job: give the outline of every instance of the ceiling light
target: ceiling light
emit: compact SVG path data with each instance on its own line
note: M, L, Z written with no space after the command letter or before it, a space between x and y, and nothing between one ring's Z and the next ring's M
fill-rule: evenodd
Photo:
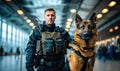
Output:
M110 39L106 39L106 42L110 42L112 40Z
M27 19L26 22L29 23L32 21L29 19Z
M76 13L76 9L71 9L70 12L72 13Z
M105 40L108 42L109 42L112 40L110 39Z
M34 23L29 23L30 26L34 26Z
M66 28L70 28L71 22L67 22L66 24Z
M68 32L69 31L68 28L64 29Z
M114 29L117 30L120 28L117 26L115 26Z
M119 39L120 37L118 36L116 36L116 39Z
M70 25L66 25L66 28L70 28Z
M12 0L5 0L6 2L10 2Z
M108 9L106 8L102 10L102 13L107 13L108 11Z
M71 25L71 22L67 22L66 25Z
M71 26L66 24L66 28L71 28L69 27Z
M29 18L25 16L24 19L28 19Z
M21 15L23 15L23 11L21 10L17 10L17 13Z
M96 45L100 45L100 42L96 42Z
M100 42L104 43L107 41L104 40Z
M113 32L113 31L112 27L110 30L109 28L109 32Z
M102 14L98 14L97 17L97 18L101 18L102 16Z
M114 36L113 38L112 36L112 40L115 40Z
M70 18L66 20L69 22L72 22L72 18Z
M116 5L116 1L111 1L108 6L111 7L115 6Z
M32 26L32 30L33 29L37 26Z

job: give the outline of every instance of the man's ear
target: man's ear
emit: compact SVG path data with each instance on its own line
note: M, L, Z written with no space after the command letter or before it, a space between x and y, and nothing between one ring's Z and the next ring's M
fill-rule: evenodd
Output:
M55 18L56 20L56 16L55 14Z
M80 14L75 14L75 23L77 28L79 24L82 20L82 18L78 15Z

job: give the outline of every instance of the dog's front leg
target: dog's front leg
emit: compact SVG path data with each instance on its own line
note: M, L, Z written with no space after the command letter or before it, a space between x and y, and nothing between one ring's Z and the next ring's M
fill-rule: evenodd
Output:
M71 51L69 55L70 55L69 62L70 70L73 71L80 71L82 67L84 62L82 58L77 55L73 52Z

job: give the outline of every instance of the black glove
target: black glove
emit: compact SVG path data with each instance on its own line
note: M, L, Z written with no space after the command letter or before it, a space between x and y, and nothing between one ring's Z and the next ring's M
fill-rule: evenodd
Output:
M35 64L35 68L36 68L40 65L40 61L42 57L43 56L37 55L36 55L34 60Z
M26 70L29 71L34 71L34 68L32 67L26 67Z

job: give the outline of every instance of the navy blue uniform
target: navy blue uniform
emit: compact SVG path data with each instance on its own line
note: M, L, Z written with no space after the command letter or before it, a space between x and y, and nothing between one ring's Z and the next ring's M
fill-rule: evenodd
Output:
M41 38L41 33L44 32L51 32L55 31L60 30L61 36L62 34L62 39L66 40L66 44L67 46L65 47L69 48L68 45L71 41L72 40L69 35L68 32L66 32L63 28L59 28L58 30L58 26L55 26L55 25L52 27L48 27L44 24L43 24L39 26L36 26L36 27L33 31L29 38L29 41L27 45L26 52L26 67L27 71L34 71L33 67L35 64L34 60L36 56L35 57L36 50L36 46L37 40L41 40L42 36ZM44 59L45 58L44 62L44 66L41 66L43 67L39 66L37 67L38 69L38 71L47 71L49 70L50 71L58 70L62 71L62 70L58 68L61 68L60 65L63 66L65 60L63 59L65 58L63 53L62 55L61 55L55 55L51 56L53 55L48 56L44 55L39 56L40 60L43 58ZM52 69L50 66L50 68L45 65L47 64L51 64L53 65ZM41 69L43 68L44 69L42 70ZM50 62L49 60L50 58ZM55 68L54 66L55 64Z

